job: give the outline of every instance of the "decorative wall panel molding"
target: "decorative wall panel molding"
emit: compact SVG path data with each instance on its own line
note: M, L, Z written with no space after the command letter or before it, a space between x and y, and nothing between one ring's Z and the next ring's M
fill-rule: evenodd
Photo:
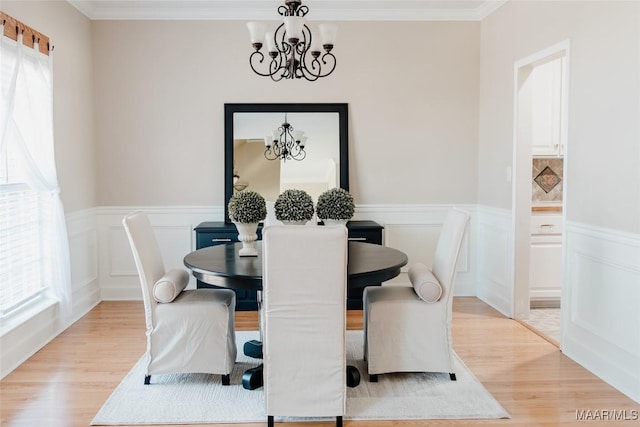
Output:
M97 219L100 250L99 273L103 300L136 300L141 299L137 274L128 242L121 223L122 218L129 212L140 210L148 214L160 245L166 268L183 267L183 256L195 248L195 234L192 229L202 221L222 221L224 217L224 207L205 208L197 207L98 207ZM410 264L414 259L426 262L430 260L441 227L447 212L453 205L366 205L356 207L354 219L368 219L376 221L385 227L384 236L385 244L392 246L407 252ZM473 219L460 256L455 295L475 295L473 264ZM475 205L456 205L471 212L473 217ZM192 277L189 287L195 287L195 281ZM398 281L407 281L406 277L400 277Z
M121 222L124 216L134 211L143 211L148 215L155 232L161 251L166 269L183 267L183 259L186 254L195 249L195 234L193 230L198 224L204 221L222 221L224 217L224 207L215 207L209 208L184 206L154 207L98 207L96 218L99 240L99 274L102 300L138 300L142 299L138 276L130 246ZM194 288L197 284L192 277L188 288Z
M477 244L476 277L476 288L478 297L508 317L513 317L513 239L511 210L507 210L484 206L478 206L477 211L476 226L477 234L475 239Z
M72 313L71 320L65 323L59 317L58 305L53 301L45 302L34 307L34 313L23 321L15 324L9 331L5 331L0 338L0 357L2 361L0 377L4 377L12 371L74 322L86 314L101 301L98 280L98 268L97 233L95 225L95 209L89 209L66 215L67 228L71 261Z
M568 222L565 228L566 255L565 282L562 297L562 347L564 353L636 401L640 402L640 322L640 312L638 304L640 300L640 235L630 234Z

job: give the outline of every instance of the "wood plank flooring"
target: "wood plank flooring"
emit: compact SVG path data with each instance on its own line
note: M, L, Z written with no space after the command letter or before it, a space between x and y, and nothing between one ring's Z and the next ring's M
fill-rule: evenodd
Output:
M576 410L626 410L628 414L639 410L640 406L563 355L558 349L517 322L506 318L476 298L460 297L454 301L454 348L473 373L513 417L505 420L345 421L345 426L358 427L370 426L375 427L444 425L449 426L572 426L586 423L576 419ZM64 427L87 426L105 401L145 350L143 306L141 302L103 302L0 382L0 425L7 427ZM238 330L257 330L256 312L237 312L236 326ZM350 311L348 315L348 329L362 329L362 311ZM591 421L588 425L637 425L638 421ZM329 426L333 423L289 423L280 425L291 427ZM242 427L266 425L266 419L264 424L212 424L219 427Z

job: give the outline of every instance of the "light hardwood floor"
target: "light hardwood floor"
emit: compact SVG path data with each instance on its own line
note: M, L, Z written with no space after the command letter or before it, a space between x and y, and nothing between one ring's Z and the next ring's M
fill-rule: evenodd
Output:
M616 410L637 411L640 406L563 355L558 349L517 322L506 318L476 298L462 296L454 301L454 348L474 374L511 415L512 419L496 420L365 421L345 421L345 425L355 427L374 426L378 427L439 425L456 426L480 425L487 426L561 426L580 425L586 422L576 420L576 410ZM1 425L8 427L64 427L87 426L113 390L143 353L145 348L143 307L141 302L103 302L0 382ZM257 330L256 312L237 312L237 330ZM349 311L348 329L362 329L362 311ZM588 425L637 425L637 421L593 421ZM286 423L287 427L329 426L333 423ZM267 425L261 424L214 424L219 427L241 427Z

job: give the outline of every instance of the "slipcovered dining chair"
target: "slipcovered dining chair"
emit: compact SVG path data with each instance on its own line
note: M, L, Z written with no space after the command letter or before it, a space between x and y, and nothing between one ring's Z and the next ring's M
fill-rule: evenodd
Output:
M274 416L315 417L336 417L336 424L341 427L346 401L346 348L345 344L347 259L347 231L345 227L310 227L299 225L267 226L263 232L263 316L264 384L265 406L269 426L273 426Z
M151 375L177 373L205 373L222 375L222 385L228 385L237 354L234 328L235 294L232 290L222 289L210 289L184 290L189 280L188 272L178 268L166 271L154 233L147 216L141 212L135 212L124 217L122 221L132 250L141 285L145 314L147 342L145 372L145 384L150 384Z
M468 212L453 208L448 214L440 233L431 269L420 262L411 266L408 273L412 286L400 287L367 287L363 295L364 311L364 356L367 363L370 381L376 382L378 374L398 372L448 372L452 381L456 379L453 364L453 353L451 331L453 288L456 272L456 265L469 218Z

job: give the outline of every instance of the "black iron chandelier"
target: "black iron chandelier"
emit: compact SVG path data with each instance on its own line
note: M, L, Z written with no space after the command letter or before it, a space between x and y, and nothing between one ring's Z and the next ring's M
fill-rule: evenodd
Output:
M313 37L309 28L305 23L305 17L309 10L307 6L301 4L302 0L284 0L285 4L278 7L278 12L282 17L283 21L274 32L267 31L267 26L261 22L251 22L247 23L251 36L251 41L255 50L250 56L250 66L255 73L261 76L267 76L276 82L283 79L302 78L313 81L331 74L336 66L336 58L331 52L333 48L337 31L337 26L333 24L319 24L318 28L321 35L321 41ZM265 41L267 53L271 60L265 64L265 55L260 51Z
M264 139L266 149L264 155L267 160L273 160L280 159L284 161L293 159L299 161L303 160L306 156L305 146L307 139L303 131L295 130L288 122L286 112L285 119L283 124L277 129L273 131L271 135L266 136Z

